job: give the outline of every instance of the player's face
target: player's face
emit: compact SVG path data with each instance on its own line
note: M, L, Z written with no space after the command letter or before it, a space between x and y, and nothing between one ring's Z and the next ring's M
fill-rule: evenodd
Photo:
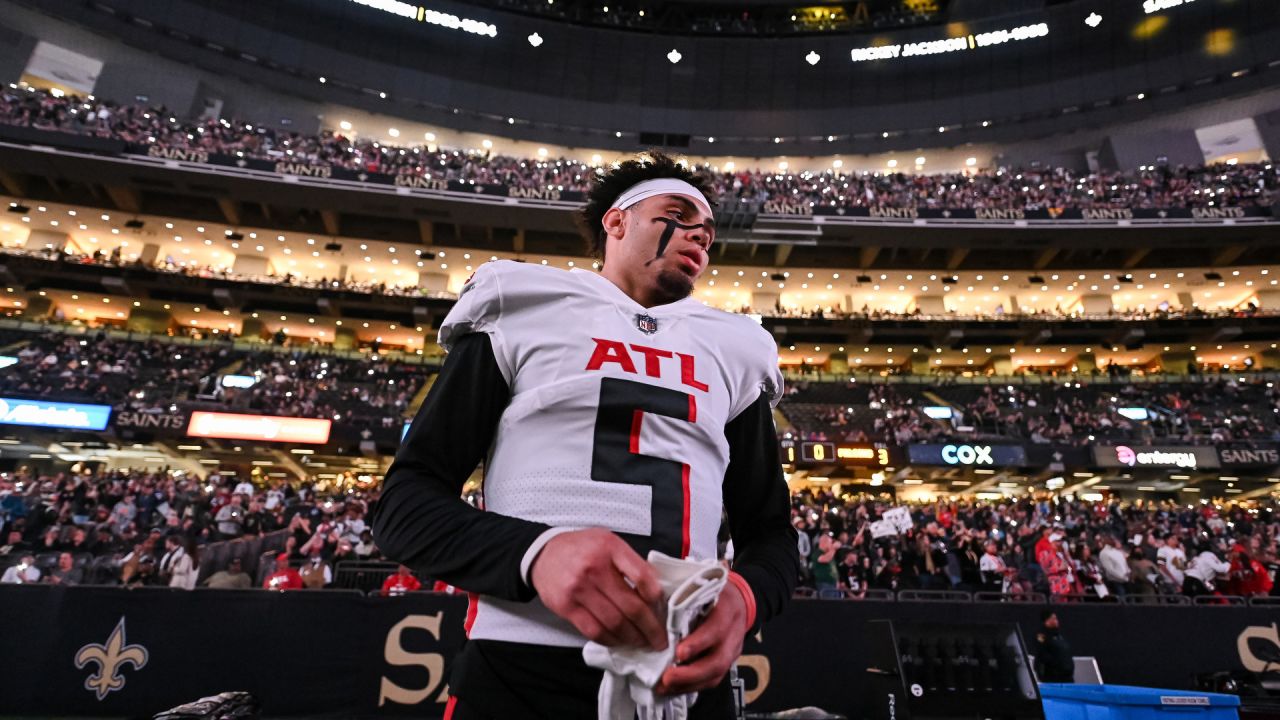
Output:
M624 211L612 229L605 263L611 274L617 274L636 294L649 300L652 305L670 303L687 297L692 291L694 284L709 265L709 250L715 235L714 222L690 200L682 195L660 195L640 202Z

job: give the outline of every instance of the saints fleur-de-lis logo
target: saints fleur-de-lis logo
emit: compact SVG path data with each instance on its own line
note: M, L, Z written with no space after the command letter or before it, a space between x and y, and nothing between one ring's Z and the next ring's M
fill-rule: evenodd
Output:
M91 663L98 664L99 671L90 675L85 682L85 688L95 693L100 702L110 693L122 689L126 681L120 672L126 664L132 664L136 670L142 669L148 662L149 653L144 646L127 644L125 628L125 618L122 616L105 644L88 644L80 648L75 657L75 666L81 670Z

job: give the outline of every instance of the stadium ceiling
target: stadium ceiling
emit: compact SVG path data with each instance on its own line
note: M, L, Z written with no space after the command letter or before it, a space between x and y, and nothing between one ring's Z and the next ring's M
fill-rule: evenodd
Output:
M160 4L131 0L87 4L77 0L19 0L39 10L46 22L78 25L110 41L137 46L194 70L178 84L200 85L202 72L237 79L283 97L345 106L388 116L538 142L631 151L654 143L707 155L711 136L717 152L751 157L881 151L971 143L1009 143L1163 117L1170 111L1270 89L1280 65L1280 18L1270 0L1183 3L1152 15L1138 2L1099 4L1107 17L1091 27L1086 3L1011 3L1030 10L997 18L956 10L946 24L862 33L829 33L761 39L722 33L693 37L654 32L613 32L457 2L431 6L496 27L495 37L459 32L352 2L174 0ZM22 33L37 39L43 32L33 21Z
M674 36L703 35L762 37L868 32L921 26L945 21L949 0L858 0L847 2L832 0L656 0L644 3L628 2L600 2L596 0L564 0L549 3L544 0L471 0L473 5L498 11L600 29L658 33Z

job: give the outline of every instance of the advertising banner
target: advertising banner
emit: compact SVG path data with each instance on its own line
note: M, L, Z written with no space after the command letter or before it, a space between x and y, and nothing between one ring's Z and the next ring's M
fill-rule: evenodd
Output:
M182 434L188 426L190 418L188 413L182 410L161 412L153 412L126 410L122 410L116 413L112 425L118 430L137 430L161 434Z
M809 206L773 202L763 204L762 215L808 216L813 215L905 220L924 219L944 219L994 221L1046 220L1103 221L1179 219L1188 220L1217 220L1272 216L1272 209L1268 207L1144 208L1111 207L1101 208L1051 208L1031 209L1013 208L991 209L956 208L900 207L871 208L863 207L845 208L819 205Z
M1017 467L1026 465L1026 453L1021 445L1000 445L976 443L974 444L915 444L908 446L908 458L911 463L923 465L961 466L970 467Z
M197 437L298 443L307 444L323 444L327 442L332 425L332 420L258 415L250 415L197 411L192 413L187 433L191 437Z
M103 430L107 427L112 409L110 405L98 405L9 398L0 398L0 424L32 427L59 428L94 431Z
M1217 451L1220 464L1224 467L1267 466L1280 465L1280 449L1275 445L1267 444L1245 448L1229 447L1219 447Z
M0 666L6 689L0 696L0 716L149 717L167 708L232 689L250 692L259 700L264 717L442 717L448 697L449 674L464 641L465 597L422 593L386 598L335 590L286 592L210 590L172 591L167 588L6 586L0 594L0 614L9 619ZM958 632L968 623L1016 622L1030 641L1040 626L1042 604L793 600L784 612L747 638L738 665L749 712L773 712L810 705L850 717L867 717L870 620L917 622L950 618ZM1187 607L1093 603L1053 604L1075 656L1094 656L1108 683L1188 690L1194 674L1226 670L1262 672L1265 657L1280 650L1273 608L1245 606Z
M1219 458L1215 448L1208 446L1162 446L1116 445L1114 446L1094 446L1093 451L1095 461L1099 467L1110 468L1129 468L1194 469L1219 468Z

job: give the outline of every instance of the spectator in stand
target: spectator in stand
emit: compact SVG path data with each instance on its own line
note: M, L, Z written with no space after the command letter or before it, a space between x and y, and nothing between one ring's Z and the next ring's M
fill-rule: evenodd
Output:
M366 529L361 532L359 540L353 547L353 553L357 560L365 561L373 559L380 554L374 542L371 529Z
M1049 547L1039 550L1037 558L1038 562L1048 579L1048 587L1051 594L1057 596L1076 594L1080 591L1073 572L1072 565L1063 546L1065 537L1060 531L1054 531L1048 536Z
M413 574L410 568L404 565L399 565L396 573L387 577L382 586L381 591L381 596L399 596L409 592L415 592L421 590L421 583Z
M1102 572L1102 579L1111 594L1118 597L1123 597L1127 594L1127 590L1132 574L1123 542L1117 536L1106 536L1103 540L1103 546L1099 554L1099 562Z
M364 518L363 508L354 501L350 501L345 508L345 517L342 522L343 528L343 539L353 545L360 542L361 536L367 528Z
M332 566L324 559L321 546L315 544L310 551L307 560L298 570L304 586L308 589L321 589L333 583L333 573Z
M0 580L0 584L34 584L39 582L41 578L41 570L36 566L34 556L28 554L22 556L17 564L6 568Z
M242 562L240 558L231 558L228 562L226 569L215 572L203 581L204 586L215 589L249 589L253 586L250 577L242 570Z
M18 530L12 530L8 533L6 545L0 546L0 563L13 556L19 556L28 553L32 550L31 544L24 540L22 531Z
M1262 577L1259 587L1270 587L1269 596L1280 596L1280 555L1274 547L1264 551L1263 558L1260 563L1263 567Z
M1161 574L1156 563L1149 558L1141 546L1135 546L1130 550L1129 563L1131 580L1127 590L1133 594L1142 595L1153 595L1158 593Z
M120 576L123 584L127 586L136 586L153 584L155 580L158 561L156 547L160 534L159 529L155 529L135 545L132 551L121 560Z
M1237 543L1232 549L1230 562L1227 572L1229 579L1226 587L1230 594L1248 597L1255 596L1264 596L1272 592L1275 584L1266 566L1261 562L1251 557L1244 546Z
M275 569L264 581L263 588L271 590L299 590L304 589L303 579L297 570L289 565L290 558L288 553L281 553L276 557Z
M993 540L988 540L984 546L984 553L980 561L980 570L982 581L982 591L989 592L1008 593L1010 576L1014 571L1009 568L999 554L999 544Z
M1044 610L1041 615L1042 624L1036 635L1035 658L1035 669L1038 680L1042 682L1059 683L1074 683L1074 659L1069 645L1062 635L1058 618L1053 610Z
M243 527L245 519L245 515L241 500L242 496L238 494L232 494L228 503L219 509L216 516L217 528L222 539L232 539L240 537L243 533Z
M824 598L839 597L838 586L839 582L836 560L836 553L841 545L825 532L819 535L817 546L812 550L809 560L809 569L819 596Z
M194 589L198 572L198 552L194 540L176 535L170 535L165 540L166 553L161 560L159 568L160 576L168 579L168 585L175 588L188 589Z
M1093 555L1092 547L1087 543L1081 543L1076 546L1072 559L1072 565L1079 591L1092 598L1100 599L1110 597L1110 592L1103 580L1103 573L1099 564Z
M1176 533L1171 533L1164 539L1164 545L1157 550L1157 566L1165 586L1173 592L1180 592L1184 588L1187 560L1185 551L1181 545L1181 541Z
M1216 577L1226 577L1231 568L1231 564L1223 560L1210 548L1205 548L1191 561L1185 571L1185 578L1183 588L1183 594L1192 597L1215 594L1217 590Z
M251 497L244 515L244 535L248 537L259 537L276 529L274 517L264 509L260 501L250 493L246 496Z
M62 552L59 556L55 568L48 574L47 581L51 584L65 586L71 586L81 584L83 577L83 571L76 566L75 557L69 552Z

